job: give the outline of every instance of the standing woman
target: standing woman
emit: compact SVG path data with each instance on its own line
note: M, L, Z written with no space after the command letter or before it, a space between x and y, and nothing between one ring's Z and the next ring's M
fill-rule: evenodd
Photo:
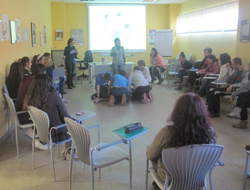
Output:
M9 94L9 95L11 99L16 99L17 97L17 96L19 85L23 77L23 68L21 63L19 62L16 62L12 63L8 77L6 79L6 84Z
M67 72L67 79L68 89L72 89L72 87L76 87L75 86L72 81L73 77L76 67L75 57L78 52L75 48L74 43L74 39L70 37L67 43L69 45L65 47L64 52L64 56L66 56L65 61L66 68Z
M120 42L121 43L119 38L116 38L114 41L115 45L111 50L110 56L114 57L113 58L113 63L112 63L114 70L114 74L118 74L122 69L123 71L124 64L126 64L125 53L123 46L120 46Z
M163 73L166 69L166 65L163 59L163 58L158 52L156 48L152 48L150 56L150 65L151 65L149 69L150 71L150 73L152 80L151 82L153 83L156 79L155 76L157 77L159 81L158 84L161 84L162 83L164 79L162 79L161 74L162 71Z

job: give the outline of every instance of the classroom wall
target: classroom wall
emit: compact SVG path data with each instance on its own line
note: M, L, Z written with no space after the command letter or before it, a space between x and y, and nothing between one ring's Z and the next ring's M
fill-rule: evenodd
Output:
M242 58L243 64L246 65L249 63L250 59L249 51L250 49L250 42L246 43L244 42L240 42L240 24L241 20L250 20L250 14L249 10L250 6L250 1L248 0L239 0L239 17L238 30L237 35L236 52L236 56Z
M17 19L21 21L21 29L22 41L15 44L11 44L10 40L6 41L0 41L0 87L2 88L5 82L5 79L10 67L11 63L15 61L24 56L32 56L39 53L50 52L52 47L51 30L52 23L51 22L51 4L50 0L7 0L0 0L0 18L4 14L8 15L8 20L13 20ZM7 124L6 105L2 95L0 95L0 143L6 136L7 128ZM37 46L32 48L31 37L31 22L34 22L36 25L36 38ZM44 41L42 47L40 47L40 31L43 35L43 26L46 26L47 32L47 43L45 46ZM23 34L23 28L27 28L28 30L29 41L24 43Z
M79 53L78 57L83 60L84 54L88 49L88 9L87 5L82 3L78 4L74 3L65 3L65 10L59 9L58 6L62 6L62 3L52 2L52 15L63 15L62 11L65 12L65 18L64 22L57 23L57 19L52 18L53 28L52 34L53 36L53 46L57 49L64 49L67 44L67 41L70 37L70 29L79 29L83 28L84 32L84 47L77 47ZM171 25L170 26L169 12L168 5L147 5L146 10L146 52L139 53L135 53L135 56L125 58L129 62L136 62L140 59L144 59L148 65L149 63L149 55L151 50L154 46L148 44L149 29L170 29ZM54 38L54 28L55 30L54 24L57 24L58 29L63 28L64 24L62 23L66 23L66 27L64 35L64 40L59 44ZM94 61L100 61L101 57L105 57L106 60L112 61L112 58L110 56L100 56L99 53L93 53ZM177 48L174 50L177 51ZM176 54L176 52L173 53Z
M188 34L179 34L178 37L178 44L179 52L184 51L186 54L191 53L194 57L196 61L202 60L204 58L204 54L203 51L205 47L211 47L213 50L213 54L215 54L218 58L221 53L226 53L230 54L232 58L236 56L236 44L237 32L224 32L226 33L222 33ZM231 2L235 2L235 0L190 0L180 5L180 15L200 10L207 8L216 6ZM249 0L244 0L247 1Z

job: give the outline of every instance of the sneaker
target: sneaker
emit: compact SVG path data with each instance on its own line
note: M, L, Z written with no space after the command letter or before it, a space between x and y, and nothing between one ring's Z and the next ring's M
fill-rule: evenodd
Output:
M45 144L41 143L37 138L35 141L35 147L41 150L48 150L48 148L47 144Z
M121 104L123 107L126 103L126 94L123 94L122 97Z
M65 90L63 89L61 93L62 94L67 94Z
M148 98L146 93L143 94L142 102L146 103L147 105L148 101Z
M157 84L160 85L164 80L162 77Z
M248 127L248 121L246 120L244 121L240 121L239 124L234 124L233 126L234 128L247 129Z
M109 102L109 106L112 107L114 104L114 96L112 95L111 94Z
M91 100L94 100L95 99L97 94L96 93L92 95L91 96Z
M63 103L65 103L65 104L69 102L68 98L63 98L62 101L63 99Z
M28 128L30 129L27 129L25 133L29 138L33 139L33 134L34 130L32 128ZM35 135L35 139L37 136L38 135Z
M149 92L148 97L151 103L153 101L153 97L151 92Z

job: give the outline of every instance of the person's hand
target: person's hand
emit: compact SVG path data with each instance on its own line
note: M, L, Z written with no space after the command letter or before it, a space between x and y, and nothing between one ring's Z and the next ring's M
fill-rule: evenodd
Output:
M97 97L94 101L94 103L98 103L99 101L99 99Z
M226 92L229 93L230 93L233 87L231 84L227 89Z
M119 54L119 51L116 51L116 54Z
M229 71L231 67L229 63L226 63L227 72L229 72Z
M234 99L232 96L230 99L231 104L232 102L233 104Z

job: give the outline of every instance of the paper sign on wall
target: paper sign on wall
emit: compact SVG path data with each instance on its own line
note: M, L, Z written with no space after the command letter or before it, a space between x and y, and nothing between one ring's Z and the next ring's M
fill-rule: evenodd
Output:
M2 21L0 19L0 40L3 40L3 34L2 31L3 33L2 28Z
M8 16L4 14L2 15L3 29L3 39L5 40L9 40L9 35L10 37L9 32L9 27Z
M20 20L16 20L16 27L17 37L17 41L20 42L21 42L21 31Z

